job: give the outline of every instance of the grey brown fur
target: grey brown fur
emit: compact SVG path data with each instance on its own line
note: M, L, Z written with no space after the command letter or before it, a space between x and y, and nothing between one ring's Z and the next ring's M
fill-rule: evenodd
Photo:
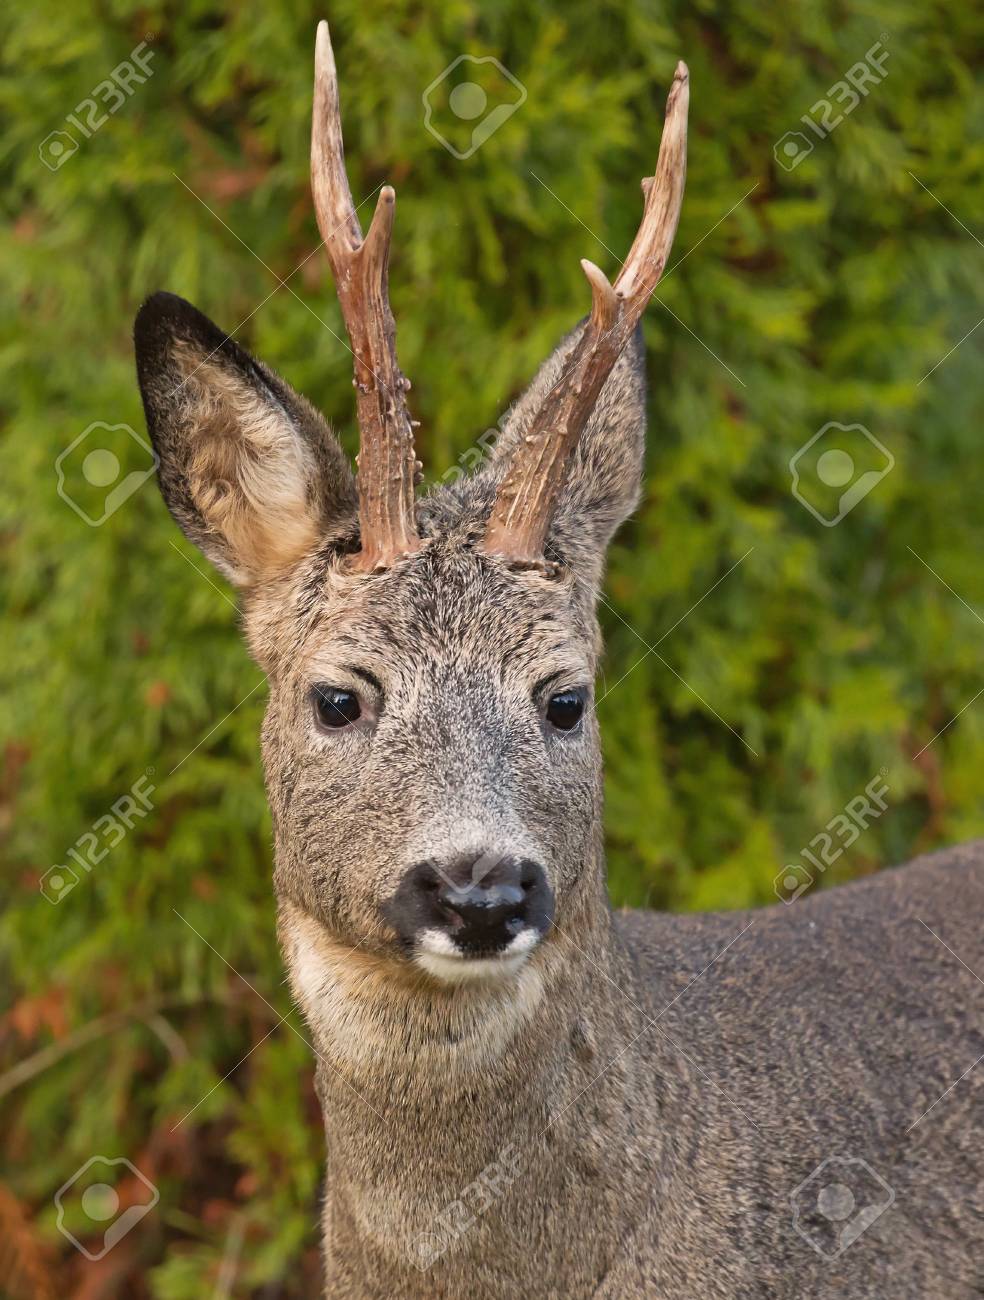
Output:
M984 1051L984 997L979 919L984 895L984 844L947 851L867 881L753 914L678 917L609 910L601 831L602 761L593 709L572 733L552 734L534 689L547 677L591 689L601 649L595 612L608 540L638 500L644 429L642 350L636 338L608 380L576 452L546 543L557 574L518 568L480 548L498 482L577 335L568 338L511 413L493 458L468 481L433 491L416 505L421 549L378 574L353 573L344 561L359 547L356 484L332 433L311 407L185 302L160 293L143 307L136 324L138 371L165 499L180 527L241 589L247 643L270 680L262 753L275 826L280 936L294 991L311 1028L328 1155L323 1212L326 1297L482 1300L510 1297L828 1300L967 1300L984 1295L981 1075L970 1068ZM489 851L538 861L556 900L555 924L518 967L462 983L430 973L387 924L385 908L411 864ZM828 1157L864 1159L894 1191L894 1203L836 1260L823 1259L794 1228L790 1195ZM360 693L366 717L330 736L315 727L310 688L321 681ZM379 680L383 697L356 670Z

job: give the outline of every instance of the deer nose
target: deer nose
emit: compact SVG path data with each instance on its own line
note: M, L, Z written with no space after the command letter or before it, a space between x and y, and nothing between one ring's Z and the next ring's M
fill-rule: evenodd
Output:
M478 856L470 855L444 863L432 861L418 863L405 874L393 898L384 906L384 913L405 943L455 959L482 958L529 951L550 927L555 903L542 866L533 860L487 853Z
M493 950L517 935L524 926L527 894L532 887L532 879L524 879L520 863L509 862L499 865L485 877L468 870L442 876L439 870L434 902L452 936L466 949Z

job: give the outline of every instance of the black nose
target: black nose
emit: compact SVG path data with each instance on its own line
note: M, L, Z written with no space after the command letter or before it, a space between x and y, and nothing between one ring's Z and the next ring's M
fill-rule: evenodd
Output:
M406 872L394 896L383 906L384 915L408 945L424 930L436 930L447 936L458 950L465 956L488 956L504 950L523 930L532 929L544 935L553 919L554 900L542 866L530 859L484 854L476 858L471 855L446 863L430 861L418 863Z

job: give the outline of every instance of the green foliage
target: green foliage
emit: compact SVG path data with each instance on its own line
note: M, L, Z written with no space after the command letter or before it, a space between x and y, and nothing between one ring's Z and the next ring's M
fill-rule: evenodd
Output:
M979 362L984 249L972 226L984 200L983 100L972 71L983 18L974 6L866 0L781 7L627 1L416 5L403 0L331 0L351 178L357 202L391 178L400 190L391 290L426 463L439 476L493 421L588 302L577 260L587 255L613 274L639 219L638 181L656 159L666 89L678 56L692 68L689 186L672 265L646 321L652 396L646 502L615 545L603 611L609 653L599 691L606 746L611 883L617 901L678 908L731 908L774 902L772 879L882 769L890 806L823 878L841 880L981 831L984 704L979 702L984 597ZM312 397L354 446L349 358L307 191L314 10L305 5L113 0L100 7L43 0L3 11L4 193L13 219L0 244L3 297L0 392L6 428L4 474L3 891L0 1091L20 1060L36 1069L4 1098L4 1179L33 1213L62 1296L102 1268L108 1293L176 1300L213 1294L312 1296L317 1270L315 1207L322 1149L303 1028L281 979L270 887L270 832L257 753L264 683L240 644L230 591L175 531L150 479L99 527L89 527L56 493L55 459L94 421L143 429L128 332L141 298L164 286L192 300ZM53 1193L92 1154L126 1155L160 1188L161 1204L99 1264L89 1264L56 1232ZM896 466L837 527L825 528L790 494L789 457L828 421L864 424L891 450ZM526 86L526 101L471 157L458 161L425 129L421 93L458 54L494 55ZM44 901L38 881L148 771L154 808L58 905ZM154 74L56 171L39 161L38 145L144 40ZM886 76L824 140L799 119L880 39L889 53ZM793 171L774 162L774 142L798 129L815 147ZM142 453L124 434L117 451L129 470Z

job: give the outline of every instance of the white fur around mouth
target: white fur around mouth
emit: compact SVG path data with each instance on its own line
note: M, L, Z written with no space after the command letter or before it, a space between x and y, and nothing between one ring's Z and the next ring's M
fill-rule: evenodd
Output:
M446 932L435 929L424 930L418 937L414 955L417 964L438 979L451 983L463 983L480 979L499 978L516 972L525 962L540 938L540 932L533 927L524 927L499 954L488 957L468 957Z

